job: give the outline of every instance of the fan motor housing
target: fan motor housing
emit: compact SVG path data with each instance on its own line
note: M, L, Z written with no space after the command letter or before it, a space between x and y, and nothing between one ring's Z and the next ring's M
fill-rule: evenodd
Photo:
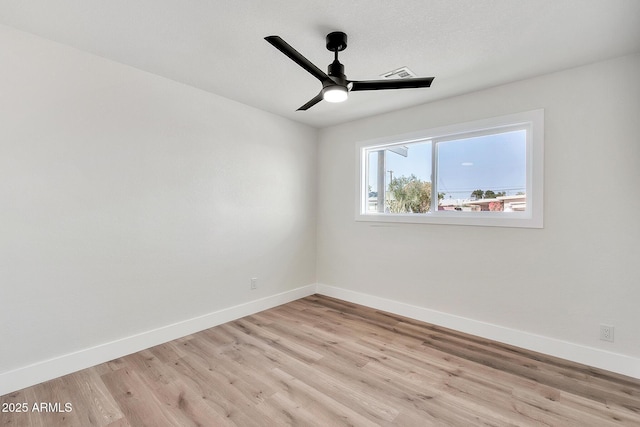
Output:
M344 68L343 64L342 64L336 60L335 59L328 67L328 72L327 74L332 77L334 77L338 79L344 80L347 78L346 77L344 73Z
M328 50L333 52L346 50L347 44L347 35L343 32L330 32L326 37L326 47Z

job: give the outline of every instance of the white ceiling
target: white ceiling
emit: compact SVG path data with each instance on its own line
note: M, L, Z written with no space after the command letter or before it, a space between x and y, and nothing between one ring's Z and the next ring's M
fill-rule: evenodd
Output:
M306 1L280 0L136 0L0 0L0 23L217 94L313 126L322 127L584 64L640 51L640 0L328 0ZM348 49L339 55L348 78L355 80L376 79L383 73L406 65L419 76L436 76L431 89L401 90L352 93L348 101L341 104L320 103L306 112L294 111L319 92L321 85L317 80L262 39L268 35L279 35L324 71L333 58L325 46L325 34L338 30L348 33Z

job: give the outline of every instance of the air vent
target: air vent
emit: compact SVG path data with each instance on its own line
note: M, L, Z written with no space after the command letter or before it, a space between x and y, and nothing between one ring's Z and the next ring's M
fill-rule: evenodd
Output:
M407 69L409 68L405 66L400 68L399 68L383 74L380 76L386 79L396 79L411 78L416 77L416 74L409 69Z

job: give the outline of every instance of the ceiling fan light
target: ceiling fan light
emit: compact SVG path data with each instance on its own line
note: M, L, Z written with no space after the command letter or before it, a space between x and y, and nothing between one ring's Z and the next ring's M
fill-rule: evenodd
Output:
M336 103L345 101L348 97L348 91L346 87L337 85L334 85L325 87L322 91L323 99L328 102Z

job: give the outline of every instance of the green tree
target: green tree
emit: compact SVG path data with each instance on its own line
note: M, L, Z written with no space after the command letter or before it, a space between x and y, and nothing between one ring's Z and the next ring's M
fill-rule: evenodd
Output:
M471 194L471 198L475 200L479 200L483 198L484 198L484 191L480 189L476 190L474 190Z
M503 196L507 196L505 191L500 192L496 192L492 190L482 191L484 190L479 189L478 190L474 190L471 194L471 199L476 200L485 199L489 199Z
M408 177L404 176L393 178L389 185L389 191L391 196L387 201L387 206L391 213L424 213L429 211L430 207L432 190L431 183L422 181L412 174Z

